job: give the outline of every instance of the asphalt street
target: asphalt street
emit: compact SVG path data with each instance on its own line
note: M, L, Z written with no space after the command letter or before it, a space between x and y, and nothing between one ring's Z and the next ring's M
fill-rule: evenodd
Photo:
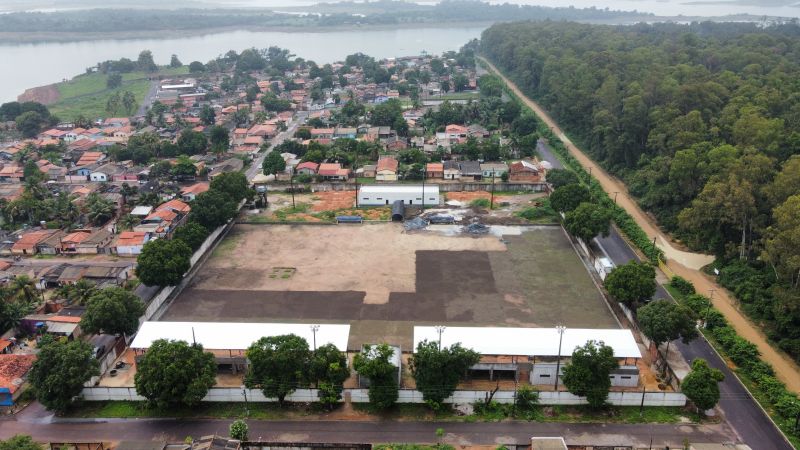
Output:
M476 444L492 445L528 443L532 436L565 436L569 444L646 447L652 438L653 448L680 448L684 439L695 443L725 442L730 431L726 424L696 426L679 424L632 425L616 424L582 424L506 422L455 423L451 422L351 421L273 421L249 420L250 438L265 441L353 443L435 442L437 428L445 429L444 442L463 445ZM186 436L196 437L215 433L226 435L231 420L160 420L156 419L54 420L37 403L18 414L16 419L0 421L0 439L20 433L30 434L38 441L147 440L183 441Z
M677 341L671 343L671 348L677 348L689 363L696 358L706 359L710 365L722 371L725 375L725 380L720 384L721 398L719 406L740 440L754 449L775 450L789 450L793 449L770 419L735 376L724 362L705 339L700 337L687 344ZM609 236L595 238L616 266L632 260L640 260L638 256L621 236L616 228L612 228ZM659 284L654 298L671 298L670 294ZM537 149L544 159L550 161L541 148ZM549 154L553 161L558 161Z
M293 121L286 131L280 133L271 140L271 148L265 152L259 153L245 173L248 180L252 180L256 175L262 173L262 167L263 161L267 154L272 151L272 147L278 145L293 136L295 131L299 125L303 124L305 120L308 116L308 112L304 111L299 111L293 119Z

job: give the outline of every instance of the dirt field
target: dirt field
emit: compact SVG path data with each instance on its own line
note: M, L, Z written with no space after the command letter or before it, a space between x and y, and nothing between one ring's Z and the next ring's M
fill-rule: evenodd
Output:
M617 327L581 262L558 227L542 227L500 240L495 236L447 236L435 231L405 233L401 225L388 223L362 226L288 225L238 225L196 276L190 286L169 308L161 320L267 321L351 322L350 347L358 349L362 343L385 341L407 347L412 346L412 325L426 323L495 326L552 326L560 322L573 327Z

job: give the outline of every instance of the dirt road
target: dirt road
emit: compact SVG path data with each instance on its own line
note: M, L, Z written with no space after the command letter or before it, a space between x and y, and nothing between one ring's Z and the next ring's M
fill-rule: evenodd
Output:
M521 90L486 59L481 58L507 85L551 130L565 145L568 150L587 171L591 170L591 174L598 180L605 191L610 194L620 192L616 202L631 215L648 236L657 237L657 245L665 254L669 270L691 281L699 293L708 296L714 290L713 300L714 306L721 311L740 336L754 343L762 354L763 359L773 366L779 379L785 383L788 389L800 393L800 367L787 356L770 345L763 332L737 309L733 295L702 273L699 269L713 260L711 256L683 251L672 246L670 237L659 228L628 194L627 187L620 181L609 174L572 143L545 110L525 95Z

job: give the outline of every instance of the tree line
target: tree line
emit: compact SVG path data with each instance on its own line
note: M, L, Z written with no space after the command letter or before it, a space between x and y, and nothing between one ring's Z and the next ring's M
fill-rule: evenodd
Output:
M794 24L766 27L741 23L715 24L710 23L639 25L628 27L596 26L571 23L520 23L491 26L482 36L481 51L512 77L522 89L549 110L597 162L624 180L640 204L657 218L660 225L692 248L716 254L721 283L733 291L742 302L743 310L764 324L767 335L792 356L800 358L800 223L800 101L800 88L795 81L800 73L800 27Z

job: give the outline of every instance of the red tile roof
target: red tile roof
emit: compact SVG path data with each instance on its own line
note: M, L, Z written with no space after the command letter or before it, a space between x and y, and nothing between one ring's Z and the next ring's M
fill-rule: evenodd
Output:
M399 164L397 160L393 158L389 157L386 157L379 159L376 169L378 171L387 170L395 172L397 171Z
M21 382L23 378L28 372L36 359L36 355L6 354L0 354L0 387L8 388L11 394L17 391L22 384Z
M124 246L134 246L141 245L145 242L145 238L147 233L143 232L126 231L121 233L120 234L116 245L117 247Z

